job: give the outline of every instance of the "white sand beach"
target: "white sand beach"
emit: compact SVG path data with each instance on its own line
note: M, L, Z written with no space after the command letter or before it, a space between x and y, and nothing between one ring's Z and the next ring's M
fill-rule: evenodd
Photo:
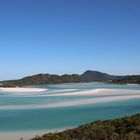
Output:
M14 87L10 88L1 87L0 90L0 91L5 92L15 92L13 93L18 92L40 92L47 91L47 89L39 88L31 88L23 87L25 88L20 87L16 87L12 88Z

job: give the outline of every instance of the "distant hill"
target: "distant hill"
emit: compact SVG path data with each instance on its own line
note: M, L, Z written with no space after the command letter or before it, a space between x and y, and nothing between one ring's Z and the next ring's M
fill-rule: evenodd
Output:
M73 75L68 74L60 75L62 76L51 74L39 74L31 76L25 77L21 79L17 80L4 81L0 82L2 83L6 86L17 86L32 85L49 84L63 83L67 83L84 82L91 82L96 81L105 82L116 79L120 78L120 76L115 76L104 73L101 72L88 70L89 71L87 71L80 75L76 74L71 74Z
M104 82L115 79L122 78L122 76L116 76L105 73L104 73L97 71L93 71L89 70L87 71L80 76L82 77L86 80L84 81L102 81L100 82L106 81Z
M78 128L66 130L62 132L54 133L49 133L44 135L40 137L33 138L32 140L140 140L140 114L138 114L130 117L126 117L118 119L112 120L102 121L98 121L88 124L80 126Z
M140 75L135 75L131 76L127 76L122 78L112 80L111 82L117 84L140 84Z
M11 87L19 86L34 85L51 84L66 83L70 83L87 82L95 82L93 81L104 82L120 84L125 84L129 83L140 84L140 76L116 76L105 73L104 73L97 71L93 71L89 70L80 75L76 74L66 74L59 76L61 75L49 74L39 74L22 78L23 79L16 80L4 81L0 82L2 84L4 84L0 86Z

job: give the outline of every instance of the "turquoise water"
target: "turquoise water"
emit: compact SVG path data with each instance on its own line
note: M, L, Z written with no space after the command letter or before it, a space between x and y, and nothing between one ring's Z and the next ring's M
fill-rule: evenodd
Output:
M49 90L44 92L39 92L35 94L29 93L28 95L20 94L15 94L0 92L0 131L14 131L37 130L46 130L66 128L73 127L80 125L97 120L111 119L120 117L133 114L140 112L140 97L138 98L123 100L117 100L110 102L103 102L86 104L82 101L87 101L91 99L96 99L112 97L116 98L119 96L123 97L128 95L120 90L131 90L133 92L129 96L138 95L134 94L133 91L140 90L140 85L115 85L100 83L79 83L73 84L74 83L69 84L63 84L35 86L34 87L42 88L46 88ZM119 89L120 93L101 95L96 94L96 95L72 95L78 92L81 92L99 88L102 89ZM83 102L83 104L78 105L77 102ZM65 105L68 103L70 105ZM69 96L66 95L69 93ZM63 97L62 94L65 94Z

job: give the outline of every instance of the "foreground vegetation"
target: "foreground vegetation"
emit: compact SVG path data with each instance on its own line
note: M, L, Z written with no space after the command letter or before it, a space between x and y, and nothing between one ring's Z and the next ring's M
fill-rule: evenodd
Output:
M140 114L137 114L130 117L126 117L118 119L112 120L102 121L98 121L88 124L80 126L78 128L66 130L62 132L56 133L49 133L44 135L40 137L36 137L31 140L140 140Z

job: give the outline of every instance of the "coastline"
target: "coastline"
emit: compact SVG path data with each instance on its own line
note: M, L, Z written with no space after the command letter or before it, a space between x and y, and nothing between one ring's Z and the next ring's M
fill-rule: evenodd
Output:
M70 134L70 137L79 140L81 139L81 136L89 138L88 135L90 133L95 133L95 134L99 132L99 126L101 130L100 134L106 134L101 136L101 138L103 138L102 136L108 135L107 134L111 135L114 133L119 135L123 137L123 139L124 139L128 138L128 134L130 134L131 138L130 136L129 140L132 140L132 133L129 133L135 130L135 133L133 133L133 138L137 138L140 137L138 128L139 126L139 118L140 114L129 114L131 115L124 116L117 118L107 120L103 121L105 120L96 121L73 127L59 129L41 130L37 130L13 131L12 132L6 131L0 131L0 139L5 140L9 140L10 137L10 140L38 140L39 137L39 139L50 140L55 139L57 135L60 138L64 139L63 135L65 138L69 138L69 136ZM123 131L123 134L116 130L118 126L115 125L119 122L120 126L119 130L127 130L127 131ZM96 138L101 135L93 135L90 138L90 140L92 139L96 139ZM106 130L108 130L109 127L112 133L108 133L108 132L111 132ZM117 127L114 129L112 129L112 127ZM112 140L112 138L109 138L109 140ZM130 124L132 124L132 126L131 128ZM103 132L103 131L107 133L101 133ZM129 132L129 129L131 131ZM51 135L49 134L50 132L51 134ZM128 123L129 125L127 125ZM116 138L115 140L117 140ZM94 127L91 127L92 126ZM103 127L100 127L101 126ZM134 137L135 136L137 137Z

